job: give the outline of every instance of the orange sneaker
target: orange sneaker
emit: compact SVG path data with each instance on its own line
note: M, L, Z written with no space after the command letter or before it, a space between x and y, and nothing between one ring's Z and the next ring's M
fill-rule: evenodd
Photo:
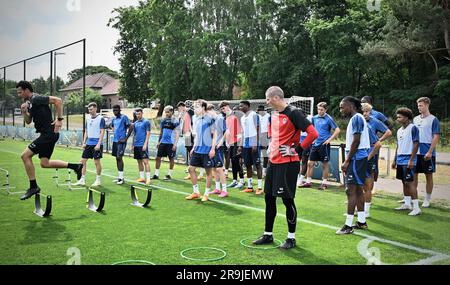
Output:
M143 183L147 182L146 181L144 178L140 178L136 180L136 182Z
M193 193L185 197L186 200L191 200L198 199L200 198L200 194L198 193Z
M203 196L201 201L203 202L207 202L209 197L208 195L205 195Z
M247 188L241 191L240 192L246 193L250 193L254 192L253 188Z
M264 193L265 192L261 189L258 189L255 193L255 195L260 195Z

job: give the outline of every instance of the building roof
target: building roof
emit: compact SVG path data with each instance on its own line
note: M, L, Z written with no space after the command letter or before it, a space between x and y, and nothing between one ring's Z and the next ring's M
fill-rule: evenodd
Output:
M86 78L86 88L99 89L102 96L118 94L120 86L120 81L104 73L97 73L99 74L87 75ZM60 90L61 92L76 91L82 90L83 86L83 78L81 78L71 84Z

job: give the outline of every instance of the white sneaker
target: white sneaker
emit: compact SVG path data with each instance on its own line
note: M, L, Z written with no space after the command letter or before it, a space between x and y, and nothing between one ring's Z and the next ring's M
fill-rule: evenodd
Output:
M412 216L416 216L421 214L421 212L420 208L416 208L418 209L414 209L407 215Z
M96 181L90 186L93 187L97 187L101 186L101 181Z
M399 200L396 202L400 203L404 203L405 202L403 198L402 200Z
M124 179L117 179L117 180L116 184L119 185L125 184L124 183Z
M423 208L429 208L430 206L430 201L425 199L422 205Z
M85 181L82 179L81 179L74 184L72 185L77 186L85 186Z
M239 182L236 186L232 187L235 188L240 188L244 187L244 184Z
M299 178L297 181L297 187L299 187L303 184L303 180L302 182Z
M397 208L394 209L399 211L403 210L412 210L412 206L411 205L403 204L403 205Z

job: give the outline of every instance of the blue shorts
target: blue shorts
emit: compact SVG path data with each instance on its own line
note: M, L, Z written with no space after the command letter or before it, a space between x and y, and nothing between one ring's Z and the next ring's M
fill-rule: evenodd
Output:
M407 165L397 165L397 167L396 178L400 180L405 183L406 182L413 182L414 180L415 170L414 168L412 169L407 168Z
M103 145L100 146L100 150L98 151L95 150L95 146L93 145L86 145L85 149L83 150L82 157L84 159L95 159L93 160L101 159L102 157L103 149Z
M257 147L257 151L253 151L253 149L251 148L243 148L242 151L242 157L244 161L244 164L246 167L250 167L254 165L256 168L259 164L260 166L260 149L261 148Z
M145 152L144 150L143 152L143 147L141 146L135 146L134 149L134 159L138 160L147 159L149 158L148 147Z
M364 185L367 172L367 171L368 162L367 157L359 160L351 160L346 172L345 179L346 184L360 185Z
M416 169L416 173L424 173L426 174L435 173L436 169L436 157L434 156L433 155L429 161L425 160L425 156L423 155L417 155L417 162Z
M330 151L331 147L330 144L326 145L325 145L321 144L323 145L313 146L311 148L309 159L311 161L315 161L328 162L330 159Z
M124 156L126 147L126 143L113 142L112 152L112 156L120 158Z
M209 154L201 154L194 152L190 160L190 166L197 167L206 168L204 169L211 168L215 168L213 159L209 159Z
M376 156L374 156L369 160L368 161L366 176L367 178L371 178L373 173L374 174L375 174L377 166L376 163Z
M215 155L213 159L214 166L215 168L219 168L223 167L224 163L224 155L222 151L222 148L218 148L220 149L216 149Z

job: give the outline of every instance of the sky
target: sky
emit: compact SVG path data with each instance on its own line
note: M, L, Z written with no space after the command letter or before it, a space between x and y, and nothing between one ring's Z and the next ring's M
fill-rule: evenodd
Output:
M106 25L112 16L112 12L114 8L139 4L137 0L19 0L15 1L5 0L0 0L0 67L28 58L82 39L86 37L86 65L103 65L120 72L120 65L118 59L118 55L114 55L113 49L119 37L118 31ZM82 67L82 43L59 51L66 54L57 56L57 75L67 81L67 73L76 68ZM47 78L50 73L50 54L27 62L26 80L30 80L40 76ZM23 79L23 63L7 69L6 79L14 80ZM0 78L3 78L3 70L0 70Z

